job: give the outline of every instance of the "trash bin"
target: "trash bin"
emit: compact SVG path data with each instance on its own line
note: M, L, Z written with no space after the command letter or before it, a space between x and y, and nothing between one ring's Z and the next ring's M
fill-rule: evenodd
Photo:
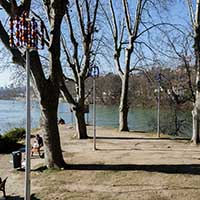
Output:
M12 152L13 158L13 167L16 168L21 168L21 163L22 155L20 151L14 151L16 152Z

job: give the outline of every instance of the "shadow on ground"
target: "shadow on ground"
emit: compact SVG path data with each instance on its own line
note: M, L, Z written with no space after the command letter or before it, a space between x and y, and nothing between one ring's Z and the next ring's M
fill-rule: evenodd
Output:
M95 138L98 139L108 139L109 141L109 139L113 140L111 139L122 140L186 140L190 141L191 139L192 138L184 137L164 137L160 138L152 137L109 137L99 136ZM93 137L88 137L91 139L93 139Z
M145 165L127 164L67 164L65 169L68 170L84 170L99 171L103 170L108 171L141 171L154 172L170 174L185 174L196 175L200 175L200 165L198 164L186 164L166 165L165 164L159 165ZM32 171L38 171L42 172L48 169L46 168L48 167L42 166Z
M67 169L72 170L103 170L122 171L140 171L155 172L171 174L183 174L200 175L200 165L198 164L194 164L188 165L190 164L172 165L133 165L131 164L127 165L125 164L113 165L91 164L74 164L72 165L68 164L67 167Z
M6 200L4 199L9 200L24 200L24 198L19 196L8 196L5 198L0 198L0 200ZM39 198L35 197L35 194L32 194L31 196L31 200L41 200Z

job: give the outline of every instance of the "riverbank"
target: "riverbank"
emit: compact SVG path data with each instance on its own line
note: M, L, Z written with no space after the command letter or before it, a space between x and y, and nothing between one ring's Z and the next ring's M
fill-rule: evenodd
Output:
M65 125L60 125L60 132L63 154L66 162L69 166L69 170L36 170L43 166L44 160L35 155L31 160L32 164L31 181L31 191L36 200L47 200L51 199L66 200L72 199L79 200L121 200L125 199L136 200L194 200L199 199L200 193L200 150L198 146L193 146L189 140L179 138L177 139L164 136L160 139L156 139L156 135L149 133L136 133L132 132L128 133L120 133L115 129L101 128L97 128L97 151L93 151L93 139L83 140L78 140L74 137L75 131L72 127ZM3 179L8 176L6 187L7 194L10 200L22 200L24 184L24 172L13 170L10 161L12 159L11 155L0 155L0 175ZM92 136L92 127L89 127L89 135ZM43 132L40 129L39 133Z

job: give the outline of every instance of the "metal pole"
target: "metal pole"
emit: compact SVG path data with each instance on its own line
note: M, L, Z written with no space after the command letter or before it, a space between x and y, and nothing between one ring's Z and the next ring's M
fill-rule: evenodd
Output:
M160 74L159 72L158 86L158 94L157 109L157 136L159 139L160 135Z
M93 142L94 146L93 149L95 152L96 148L96 93L95 86L96 88L95 81L95 76L93 79Z
M71 124L73 128L73 111L71 111Z
M30 63L29 50L30 49L26 48L26 78L27 76L26 85L26 155L25 176L25 200L30 200L30 145L31 145L30 141L31 123L31 115L30 108L31 110L30 103Z

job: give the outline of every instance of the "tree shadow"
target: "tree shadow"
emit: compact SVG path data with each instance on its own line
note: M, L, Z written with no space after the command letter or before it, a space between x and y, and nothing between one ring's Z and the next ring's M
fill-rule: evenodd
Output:
M97 136L96 139L108 139L109 141L109 139L113 140L111 139L118 140L141 140L139 139L144 140L177 140L175 141L182 140L189 140L187 141L191 140L191 138L185 137L164 137L160 138L154 137L111 137L107 136L109 137L103 136ZM90 137L90 139L93 139L93 137Z
M8 196L5 198L0 198L0 200L6 200L4 199L9 200L24 200L24 197L16 196ZM32 194L31 196L31 200L41 200L39 198L35 197L35 194Z
M0 198L0 200L23 200L25 199L19 196L6 196L6 198L4 197Z
M31 170L32 171L42 172L48 169L47 166L41 166L35 169Z
M31 200L41 200L35 196L35 194L32 194L31 196Z
M167 165L146 165L126 164L119 164L115 165L111 164L106 165L102 164L68 164L67 167L67 169L72 170L99 170L122 171L140 171L155 172L171 174L185 174L196 175L200 175L200 165L198 164L187 164Z

